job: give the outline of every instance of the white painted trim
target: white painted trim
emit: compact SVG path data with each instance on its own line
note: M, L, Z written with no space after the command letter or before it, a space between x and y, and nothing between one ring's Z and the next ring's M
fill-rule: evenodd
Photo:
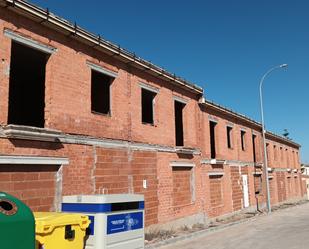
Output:
M213 164L211 165L216 164L224 164L227 162L225 160L215 159L210 159L210 164Z
M86 64L93 70L101 73L114 78L118 77L118 73L112 71L105 68L103 68L103 67L88 61L86 61Z
M272 176L267 177L270 179L271 179L275 178Z
M185 99L177 96L173 96L173 100L181 103L186 105L188 102L189 101Z
M254 163L252 162L245 162L234 160L222 160L224 159L216 161L218 165L220 163L224 163L222 164L227 165L231 167L235 166L239 167L240 165L240 167L247 166L254 166ZM216 159L203 159L199 162L202 164L217 164L212 160L218 160Z
M234 124L229 122L227 124L226 122L226 127L232 128L233 129L234 128Z
M3 133L9 138L13 138L31 140L43 141L58 142L60 137L63 135L60 131L46 128L40 128L27 126L15 125L8 125L3 128L2 129Z
M217 124L218 123L218 119L210 115L208 115L208 121L213 122Z
M52 47L41 43L36 41L29 38L27 38L15 32L8 29L5 29L4 31L4 35L9 38L19 43L27 46L38 50L46 53L51 54L57 51L57 48Z
M285 172L288 171L284 168L273 168L273 171L276 172Z
M223 176L224 174L224 172L210 172L209 171L208 176Z
M252 135L258 136L259 134L259 133L252 129Z
M190 162L176 161L172 162L170 164L171 167L191 167L191 168L195 167L195 164Z
M262 175L262 172L254 172L251 174L256 175Z
M158 92L159 94L159 88L154 87L148 84L141 82L140 81L139 86L144 89L157 94Z
M68 158L54 157L50 157L30 156L14 156L4 155L0 155L0 165L3 164L22 164L41 165L64 165L69 164L69 160Z
M89 136L75 135L66 134L59 132L59 135L57 132L56 143L75 144L79 144L95 146L105 148L129 148L133 150L157 151L161 152L176 153L183 153L187 152L189 154L199 155L201 153L200 149L196 148L187 149L182 147L181 148L177 147L168 146L157 144L148 144L144 143L132 142L122 140L112 139L97 138ZM44 137L39 136L41 132L39 127L39 130L35 130L28 135L24 139L32 140L45 141ZM0 138L5 138L12 137L5 134L4 128L0 126ZM22 133L27 131L27 127L19 126L15 126L19 127ZM17 136L13 138L22 139ZM43 132L46 129L42 129Z

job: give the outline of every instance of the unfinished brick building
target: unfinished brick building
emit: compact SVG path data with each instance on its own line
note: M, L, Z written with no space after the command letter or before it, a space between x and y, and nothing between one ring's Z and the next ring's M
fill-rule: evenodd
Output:
M192 223L205 221L209 218L231 213L248 208L261 208L265 203L265 181L262 171L262 160L261 125L255 121L203 99L203 89L187 82L136 56L42 9L20 0L0 0L0 80L0 190L8 192L22 199L34 210L58 210L62 195L110 193L140 193L145 195L146 225L180 223ZM271 197L272 204L302 198L303 192L300 182L299 145L291 141L271 133L267 133Z

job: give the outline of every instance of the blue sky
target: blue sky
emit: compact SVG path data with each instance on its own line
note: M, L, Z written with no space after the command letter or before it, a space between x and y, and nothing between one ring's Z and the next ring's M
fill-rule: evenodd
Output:
M309 162L309 117L308 113L309 103L309 26L309 1L303 0L294 1L280 0L262 0L258 1L248 0L223 1L195 0L188 1L180 0L165 1L161 0L151 1L140 0L122 1L102 1L94 0L90 1L74 0L59 1L45 0L30 0L43 8L49 7L50 11L73 22L76 21L78 25L109 40L166 69L204 88L206 98L260 121L258 89L259 81L264 72L273 66L283 63L289 63L288 69L278 70L266 78L264 91L266 129L282 135L283 129L288 129L291 138L302 145L302 162Z

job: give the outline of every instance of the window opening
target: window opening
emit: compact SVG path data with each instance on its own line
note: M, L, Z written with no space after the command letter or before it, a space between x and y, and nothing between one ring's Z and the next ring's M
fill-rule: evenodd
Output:
M174 101L175 119L175 130L176 142L176 146L184 146L184 142L183 127L183 110L185 106L186 105L178 101Z
M91 70L91 108L92 112L102 114L110 114L110 86L114 79L113 77L107 75L102 73L95 70Z
M141 105L142 103L142 123L150 124L154 124L154 101L156 94L156 93L142 88Z
M13 41L12 40L10 69L9 90L8 124L22 125L39 127L43 128L45 121L44 113L45 105L45 79L46 65L49 55L40 51L18 43Z
M232 127L227 126L227 146L228 148L232 148L232 142L231 138L232 134Z
M216 136L215 132L216 122L211 121L209 122L210 132L210 146L211 154L211 158L214 159L216 158L216 141L215 136Z
M246 132L245 131L241 131L241 147L244 152L245 149L245 134Z

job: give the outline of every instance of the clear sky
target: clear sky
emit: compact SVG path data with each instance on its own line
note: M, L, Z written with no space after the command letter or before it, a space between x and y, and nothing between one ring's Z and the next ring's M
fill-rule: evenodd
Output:
M171 72L203 87L205 91L206 98L250 117L260 122L258 86L261 77L270 67L283 63L289 64L288 69L282 69L274 72L265 82L264 92L266 129L281 135L284 129L288 129L291 138L302 145L302 162L309 162L309 26L309 1L305 0L262 0L258 1L248 0L219 0L215 1L205 0L164 0L147 1L143 0L117 1L77 0L53 1L49 0L30 0L43 8L49 7L50 11L72 22L76 21L78 25L109 40L166 69Z

